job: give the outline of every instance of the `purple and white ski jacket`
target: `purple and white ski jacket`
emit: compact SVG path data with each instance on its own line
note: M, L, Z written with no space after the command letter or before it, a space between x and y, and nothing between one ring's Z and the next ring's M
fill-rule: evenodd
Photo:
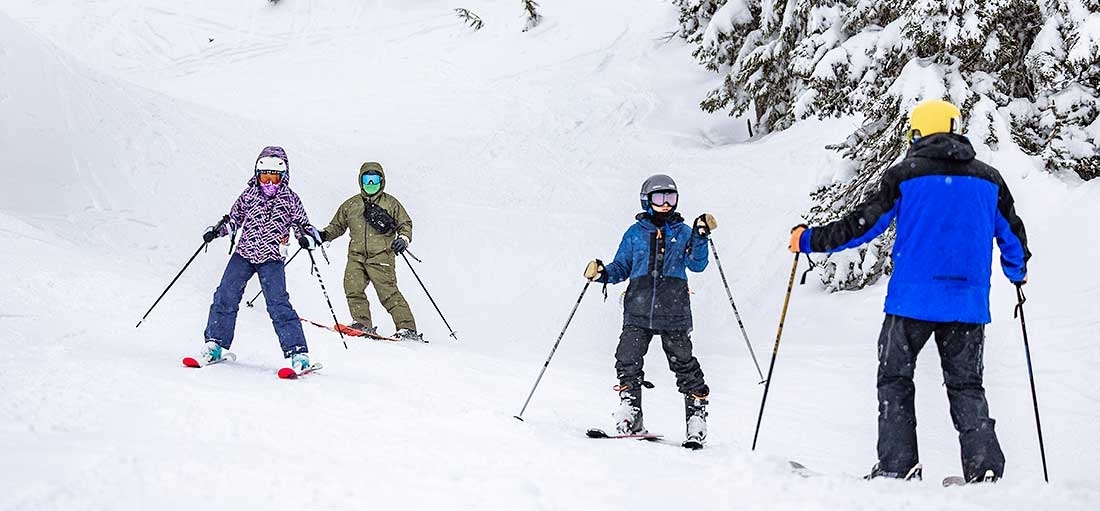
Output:
M247 188L239 197L231 208L228 221L220 234L240 233L235 252L255 264L276 260L285 261L285 246L289 243L291 227L295 229L295 239L305 234L310 227L309 221L300 198L289 188L289 180L284 176L284 181L275 195L269 198L265 196L255 178L251 179Z

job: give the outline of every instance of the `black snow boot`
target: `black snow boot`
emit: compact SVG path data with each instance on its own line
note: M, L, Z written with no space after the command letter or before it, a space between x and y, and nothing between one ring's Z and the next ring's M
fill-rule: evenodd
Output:
M639 434L646 432L643 422L641 388L628 385L620 385L615 387L619 394L620 400L620 406L613 415L617 433L622 435Z

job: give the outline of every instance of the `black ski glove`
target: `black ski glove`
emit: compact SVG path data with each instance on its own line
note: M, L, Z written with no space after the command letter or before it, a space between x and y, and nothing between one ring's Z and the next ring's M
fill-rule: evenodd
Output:
M322 238L319 232L312 226L305 226L302 231L302 235L298 239L300 247L307 250L312 250L318 247L322 243Z
M392 242L391 247L395 253L399 255L405 251L409 244L408 240L403 236L399 236Z
M696 234L701 237L707 237L711 232L717 228L717 223L715 218L706 212L695 219L693 226Z
M204 243L210 244L216 238L229 234L226 225L229 220L229 216L225 215L214 225L208 227L202 236Z
M607 282L606 268L600 259L596 259L589 262L586 267L584 274L589 281L602 282Z

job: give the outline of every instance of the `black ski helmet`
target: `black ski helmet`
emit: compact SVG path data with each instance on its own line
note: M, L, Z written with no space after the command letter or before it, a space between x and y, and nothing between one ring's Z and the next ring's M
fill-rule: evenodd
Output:
M654 192L661 191L677 191L677 186L673 179L667 175L661 174L656 174L646 179L641 186L640 197L641 206L644 211L652 213L649 199L649 195ZM671 209L675 211L675 206Z

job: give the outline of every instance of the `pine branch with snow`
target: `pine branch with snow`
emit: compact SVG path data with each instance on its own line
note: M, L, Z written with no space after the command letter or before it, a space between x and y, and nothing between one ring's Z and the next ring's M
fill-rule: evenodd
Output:
M526 32L536 27L541 21L543 17L538 11L539 4L533 0L522 0L524 10L526 14L526 22L523 31Z
M455 11L459 19L463 20L464 23L469 25L475 31L480 30L483 26L483 21L478 15L464 8L456 8Z

